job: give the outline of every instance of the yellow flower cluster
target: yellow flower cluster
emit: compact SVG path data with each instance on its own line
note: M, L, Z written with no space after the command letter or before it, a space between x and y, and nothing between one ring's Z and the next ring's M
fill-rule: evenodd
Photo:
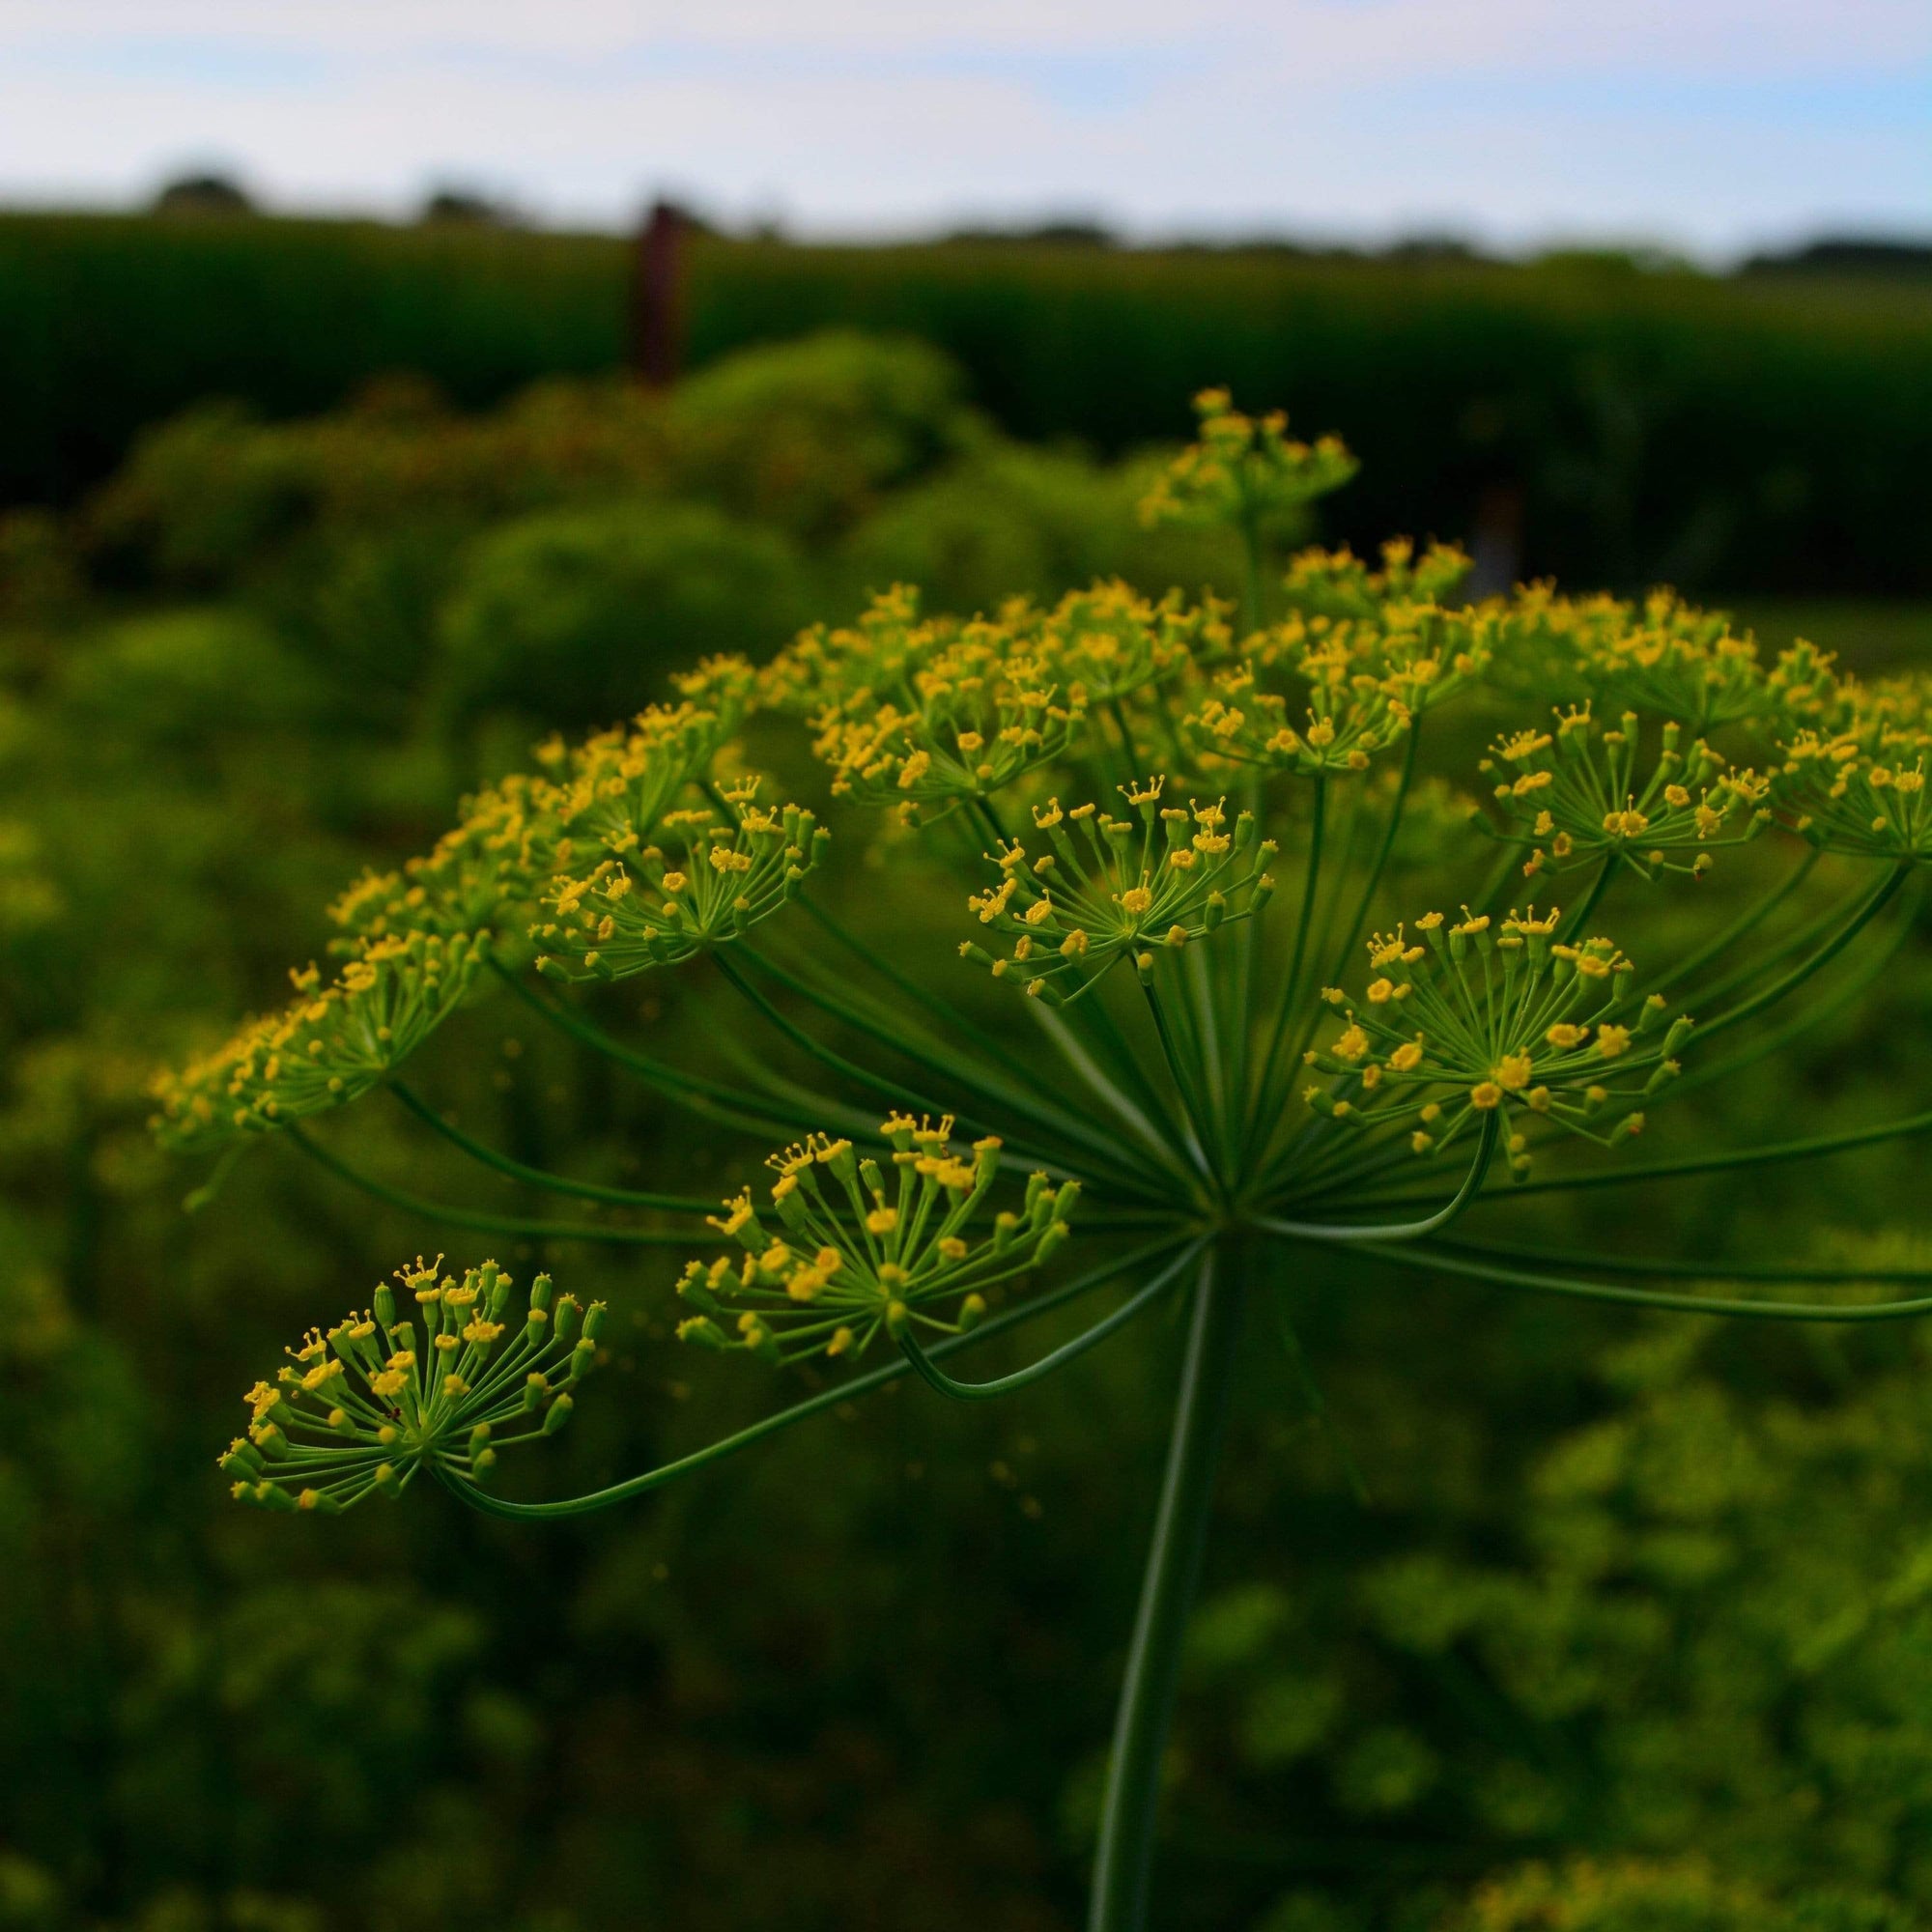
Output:
M962 954L1059 1004L1080 996L1121 959L1132 955L1143 974L1152 970L1154 948L1177 949L1263 910L1275 885L1264 868L1277 847L1257 838L1254 816L1243 810L1230 826L1223 801L1161 808L1164 780L1156 776L1145 784L1121 787L1135 815L1112 818L1089 803L1065 812L1055 799L1033 814L1049 849L1031 859L1020 840L1008 841L998 854L999 884L968 899L980 923L1013 939L1010 956L996 957L973 941L961 946Z
M1409 539L1393 539L1380 547L1381 569L1373 570L1346 547L1332 552L1311 547L1292 558L1283 585L1289 607L1305 614L1381 621L1392 607L1411 609L1447 608L1457 601L1473 560L1459 547L1433 542L1419 554Z
M692 957L704 949L735 939L788 902L821 856L830 835L815 826L812 812L793 805L770 809L757 804L758 780L749 779L718 790L719 810L705 807L660 811L652 825L654 841L646 844L629 822L604 836L605 857L582 875L558 873L542 898L546 916L531 927L539 971L559 979L609 980Z
M1690 607L1669 590L1655 590L1640 606L1604 594L1576 600L1557 595L1548 584L1527 586L1493 611L1499 650L1520 686L1540 692L1553 689L1681 721L1686 728L1703 735L1728 724L1764 719L1776 709L1776 697L1750 635L1735 636L1725 615Z
M1190 744L1210 756L1308 776L1358 773L1409 730L1418 715L1463 692L1480 674L1489 651L1482 626L1468 612L1420 604L1390 606L1375 618L1296 614L1244 641L1238 660L1213 677L1210 694L1182 724ZM1298 707L1302 722L1290 722Z
M1143 523L1151 526L1164 523L1219 524L1253 526L1295 511L1349 482L1360 466L1337 438L1325 437L1311 444L1288 439L1286 415L1278 411L1255 418L1234 410L1226 389L1208 389L1196 396L1197 440L1175 458L1139 506Z
M696 1312L678 1326L681 1339L716 1349L744 1349L773 1362L813 1355L857 1355L881 1334L909 1328L954 1334L970 1327L986 1312L985 1291L1045 1261L1065 1238L1079 1188L1072 1180L1054 1187L1044 1173L1031 1176L1019 1208L982 1218L986 1197L999 1172L1001 1142L987 1137L962 1151L952 1145L952 1117L936 1122L895 1114L882 1124L895 1177L874 1157L859 1157L849 1141L818 1134L771 1157L770 1209L780 1226L772 1229L753 1206L750 1188L729 1200L711 1224L744 1250L743 1257L689 1264L678 1293Z
M1560 939L1560 913L1513 912L1499 921L1465 910L1460 923L1432 912L1416 922L1417 940L1400 927L1368 943L1372 976L1360 1000L1336 987L1322 995L1343 1022L1338 1035L1307 1055L1308 1065L1333 1077L1333 1085L1307 1090L1308 1103L1337 1121L1406 1133L1416 1154L1433 1154L1453 1145L1491 1113L1497 1117L1512 1168L1524 1174L1531 1158L1523 1117L1548 1119L1606 1144L1642 1130L1638 1102L1663 1089L1679 1070L1674 1055L1692 1025L1683 1016L1664 1027L1662 998L1634 1002L1627 989L1632 964L1607 938L1570 943Z
M820 720L815 751L831 768L833 793L867 804L935 805L990 796L1066 751L1086 719L1084 701L1060 702L1059 688L1045 663L1025 650L1009 625L977 620L958 629L916 666L908 666L896 691L828 714Z
M440 1274L441 1258L396 1271L416 1316L398 1316L395 1292L385 1283L377 1288L372 1309L349 1315L326 1333L311 1331L271 1380L258 1381L244 1398L251 1414L247 1431L218 1459L236 1499L272 1509L336 1513L374 1492L397 1497L420 1469L440 1467L476 1482L487 1478L502 1446L557 1432L572 1412L571 1389L596 1362L603 1303L582 1312L569 1295L553 1304L550 1277L535 1277L512 1335L513 1282L493 1261L467 1271L460 1280Z
M344 1104L371 1089L423 1042L460 1004L489 944L489 936L414 931L363 942L327 986L315 965L292 975L298 996L281 1013L250 1022L218 1051L156 1079L153 1091L160 1108L153 1123L165 1146L189 1152Z
M1682 749L1683 729L1673 722L1662 725L1657 753L1646 768L1640 765L1642 729L1636 713L1625 712L1614 728L1602 726L1586 704L1557 712L1553 731L1529 728L1499 737L1480 768L1496 777L1492 791L1511 838L1533 845L1522 868L1526 877L1613 856L1645 877L1666 870L1699 876L1710 867L1714 848L1745 843L1770 823L1770 780L1747 768L1734 771L1702 738Z

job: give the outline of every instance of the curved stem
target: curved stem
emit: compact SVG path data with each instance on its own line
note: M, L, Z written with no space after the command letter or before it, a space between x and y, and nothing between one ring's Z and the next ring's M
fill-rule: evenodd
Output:
M1223 1280L1211 1251L1203 1261L1194 1302L1163 1483L1116 1721L1088 1918L1089 1932L1141 1932L1145 1926L1161 1770L1187 1620L1205 1542L1240 1327L1242 1280L1233 1271Z
M1421 722L1419 717L1412 722L1407 732L1400 777L1382 838L1340 943L1333 955L1328 980L1339 984L1370 913L1400 831L1416 766Z
M573 1011L533 991L493 957L488 963L511 992L541 1018L569 1037L641 1078L645 1083L699 1117L754 1133L820 1127L824 1122L810 1116L790 1113L769 1104L764 1097L675 1068L617 1040Z
M703 1215L716 1211L716 1203L699 1198L625 1189L586 1182L526 1165L473 1138L432 1109L426 1101L403 1081L393 1078L388 1083L391 1092L411 1111L435 1131L480 1163L514 1179L550 1191L614 1205Z
M1699 1027L1695 1036L1700 1041L1769 1008L1814 975L1841 952L1886 905L1905 882L1910 868L1902 864L1893 867L1880 887L1870 895L1848 924L1819 951L1763 991Z
M1776 889L1676 964L1669 972L1651 983L1650 991L1660 992L1695 974L1758 926L1801 885L1823 855L1819 848L1811 847Z
M913 1038L901 1025L895 1029L881 1025L850 1003L810 983L745 942L743 955L763 972L835 1020L850 1026L931 1074L959 1084L992 1104L1007 1107L1031 1122L1037 1130L1088 1149L1090 1155L1134 1164L1139 1151L1093 1129L1088 1122L1022 1089L1017 1089L953 1051L950 1058ZM732 962L721 952L718 961L733 983L759 1004L762 1011L797 1040L810 1039L778 1015L776 1009L751 989Z
M1841 1285L1852 1282L1876 1282L1899 1286L1932 1282L1932 1267L1862 1266L1849 1264L1833 1266L1745 1263L1719 1264L1663 1257L1619 1257L1611 1260L1586 1250L1547 1249L1525 1244L1451 1239L1441 1245L1455 1253L1506 1265L1526 1264L1611 1274L1733 1282L1760 1282L1770 1284Z
M1389 1224L1332 1224L1305 1223L1273 1217L1256 1217L1252 1225L1274 1235L1332 1243L1362 1241L1406 1241L1418 1238L1450 1224L1466 1210L1483 1185L1492 1160L1498 1134L1497 1115L1492 1110L1482 1122L1478 1146L1467 1174L1455 1196L1436 1212L1416 1221Z
M514 1520L552 1520L589 1513L627 1501L728 1457L814 1415L836 1407L912 1373L910 1364L902 1359L838 1384L688 1455L604 1489L576 1497L538 1503L519 1503L495 1496L471 1482L452 1479L439 1467L438 1473L464 1501L484 1514ZM969 1333L935 1344L929 1354L942 1357L1021 1325L1108 1283L1170 1250L1171 1237L1106 1264L1028 1303L986 1320Z
M1564 937L1574 942L1580 936L1584 923L1595 912L1620 865L1622 855L1614 849L1605 856L1585 896L1564 923Z
M849 931L845 925L820 904L810 892L800 893L797 901L839 945L866 963L898 992L974 1042L975 1046L1016 1077L1032 1079L1034 1070L960 1009L896 968Z
M679 1232L609 1228L587 1223L552 1222L497 1215L427 1200L365 1176L313 1140L298 1124L291 1122L284 1129L292 1143L332 1174L376 1199L429 1220L446 1225L534 1239L569 1239L626 1246L689 1246L696 1237L691 1230Z
M1178 1275L1198 1256L1207 1241L1197 1240L1126 1302L1078 1336L1024 1368L985 1382L962 1382L943 1373L906 1328L897 1337L898 1346L915 1372L938 1393L958 1400L986 1400L1012 1393L1041 1378L1073 1360L1131 1321L1170 1287Z
M1932 1130L1932 1111L1891 1122L1751 1149L1621 1169L1605 1170L1576 1177L1514 1182L1507 1191L1509 1198L1537 1193L1577 1191L1818 1157ZM1379 1206L1397 1206L1420 1202L1424 1196L1382 1196Z
M1250 1121L1265 1119L1271 1111L1273 1078L1284 1041L1293 1018L1319 889L1325 829L1326 779L1319 773L1314 779L1308 864L1304 878L1296 933L1289 966L1251 1102Z
M1442 1251L1424 1248L1365 1246L1361 1251L1410 1267L1421 1266L1529 1292L1691 1314L1809 1322L1858 1322L1904 1319L1932 1313L1932 1296L1890 1302L1844 1305L1744 1300L1625 1288L1475 1263Z

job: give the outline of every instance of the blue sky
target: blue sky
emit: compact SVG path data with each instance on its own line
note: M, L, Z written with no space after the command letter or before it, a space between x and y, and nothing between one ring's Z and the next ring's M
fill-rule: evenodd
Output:
M778 216L801 234L892 234L962 221L1092 213L1134 233L1284 231L1369 239L1449 228L1508 247L1584 238L1650 241L1714 258L1831 229L1932 235L1932 6L1918 0L7 0L0 8L0 200L125 206L188 166L232 170L275 207L406 213L432 185L460 184L509 197L546 222L618 225L653 191L678 191L730 220Z

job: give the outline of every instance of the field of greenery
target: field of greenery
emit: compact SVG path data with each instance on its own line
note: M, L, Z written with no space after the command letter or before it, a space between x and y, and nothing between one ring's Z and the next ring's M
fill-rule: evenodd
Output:
M1932 298L1922 286L1716 275L1588 254L1519 266L1448 259L1324 260L1276 250L1154 251L992 242L833 248L697 236L685 251L681 309L688 365L828 327L914 335L943 349L964 373L970 394L1010 436L1070 440L1113 455L1189 433L1188 397L1210 383L1287 408L1301 432L1343 432L1366 466L1356 485L1331 507L1329 534L1370 551L1393 530L1463 536L1477 503L1519 535L1522 570L1629 588L1659 580L1703 593L1932 594L1918 505L1932 419ZM208 396L232 396L275 420L338 407L375 371L415 371L466 408L492 406L539 377L605 375L626 362L631 250L620 239L464 226L11 213L0 229L0 500L72 500L117 467L139 429Z
M0 518L0 1185L9 1257L0 1335L0 1925L95 1932L343 1932L464 1923L550 1932L633 1926L1051 1929L1077 1925L1181 1337L1170 1311L1003 1405L946 1404L910 1378L616 1513L547 1525L487 1520L431 1484L338 1520L236 1509L214 1458L249 1418L240 1397L290 1342L435 1242L609 1302L597 1385L506 1492L569 1496L697 1448L773 1406L763 1365L678 1345L680 1249L582 1239L626 1219L480 1169L385 1095L298 1141L259 1135L234 1160L182 1159L156 1143L151 1082L288 997L288 967L329 955L328 905L360 874L430 848L463 796L670 691L670 674L717 651L763 662L807 623L850 620L876 589L916 582L929 611L974 613L1119 577L1138 591L1253 595L1234 532L1139 519L1164 459L1015 440L972 405L960 367L917 343L837 333L721 355L667 396L560 377L467 414L403 378L369 385L348 409L270 423L213 405L165 423L71 508ZM1914 1323L1787 1326L1520 1297L1485 1284L1298 1249L1293 1335L1249 1323L1165 1782L1153 1923L1186 1932L1900 1932L1932 1923L1932 1337ZM743 1134L701 1126L480 984L461 1050L440 1034L411 1066L440 1114L532 1169L724 1197L757 1177ZM1898 1137L1817 1164L1713 1173L1674 1189L1538 1196L1519 1226L1548 1247L1807 1264L1879 1277L1925 1268L1922 1141ZM1779 1054L1660 1109L1646 1159L1860 1128L1926 1110L1932 956L1908 920L1846 999L1815 1001ZM730 1081L761 1058L812 1082L703 962L601 990L602 1020ZM1768 659L1803 632L1862 672L1895 668L1932 648L1917 606L1746 604ZM967 927L885 843L837 909L888 963L907 925ZM1703 921L1745 907L1770 875L1750 851L1658 890ZM1393 447L1281 541L1351 535ZM1854 564L1733 582L1895 595L1921 582ZM1028 1041L966 962L945 992ZM1649 551L1582 554L1570 560L1622 585ZM1488 716L1456 724L1473 795ZM760 754L803 786L803 747L777 737ZM348 1186L329 1158L382 1178L387 1201ZM982 1372L1030 1358L996 1342Z

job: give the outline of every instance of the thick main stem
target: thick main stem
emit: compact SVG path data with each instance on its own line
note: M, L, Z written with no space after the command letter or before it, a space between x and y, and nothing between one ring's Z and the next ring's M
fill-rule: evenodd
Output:
M1204 1260L1193 1304L1161 1494L1117 1717L1090 1903L1089 1932L1141 1932L1145 1924L1162 1763L1173 1707L1183 1639L1205 1543L1240 1324L1242 1271L1211 1253Z

